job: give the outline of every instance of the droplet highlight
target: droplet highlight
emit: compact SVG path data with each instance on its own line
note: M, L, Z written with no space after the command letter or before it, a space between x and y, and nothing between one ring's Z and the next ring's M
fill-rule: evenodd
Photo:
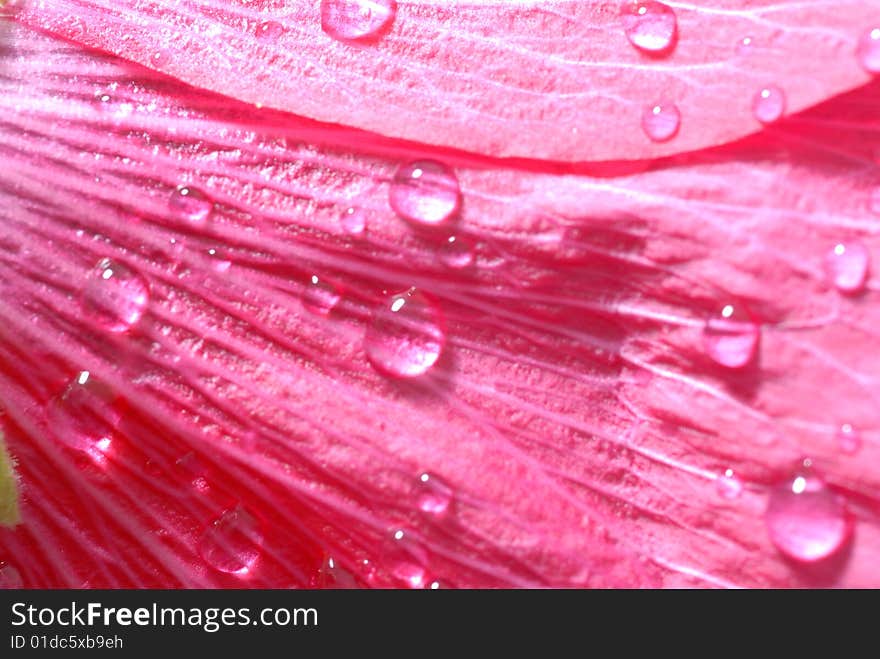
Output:
M436 161L426 160L412 162L402 165L394 176L389 189L389 201L392 208L399 216L408 221L421 226L436 226L445 223L458 213L461 203L461 193L458 180L453 170L444 164Z
M720 497L729 500L737 499L742 494L743 488L742 481L737 477L732 469L727 469L724 473L718 476L716 480L716 489Z
M407 529L395 529L390 535L383 546L382 555L382 562L383 566L393 579L403 586L414 589L421 589L429 585L430 581L427 568L428 560L428 553L425 547L413 532Z
M109 259L101 259L87 276L81 297L81 308L84 315L105 330L116 333L127 331L141 319L149 300L149 286L144 278L124 265Z
M856 51L856 55L859 63L865 71L872 74L876 74L880 73L880 26L869 29L865 32L859 40Z
M90 452L98 451L105 452L109 447L121 419L121 414L116 396L111 388L97 379L88 371L81 371L65 388L50 400L46 408L46 421L49 432L57 441L74 449Z
M424 472L419 477L417 487L417 508L426 514L438 518L446 516L452 505L454 498L454 492L451 486L439 477L428 472Z
M214 202L206 195L198 189L188 186L180 186L170 195L169 210L174 218L188 222L194 225L203 225L208 221L214 209Z
M393 23L397 10L397 2L393 0L321 0L321 25L324 32L334 39L345 41L367 41L375 39L388 31Z
M760 341L760 327L743 305L726 304L719 313L706 321L703 331L703 346L708 356L719 365L734 369L745 367L755 359Z
M207 563L220 572L243 575L248 573L260 555L263 543L263 535L258 521L243 507L239 506L225 512L210 524L204 532L199 542L199 553Z
M784 115L787 103L786 96L783 90L776 86L768 86L758 91L753 98L752 109L754 117L760 122L764 124L770 124L776 122Z
M770 493L764 518L770 539L779 551L788 557L799 562L810 563L826 559L838 551L850 540L852 528L844 498L829 489L824 481L807 470L778 485Z
M312 313L321 316L326 316L330 314L338 303L341 297L336 288L331 284L325 280L320 278L316 275L312 275L307 284L302 297L303 306Z
M649 1L628 1L624 3L621 12L624 31L631 44L640 50L649 54L662 54L670 50L674 45L677 35L677 21L675 13L672 8L660 2Z
M365 337L365 350L368 359L376 370L389 377L410 378L424 375L435 365L444 349L446 338L439 309L434 303L418 290L414 288L391 296L375 309Z
M665 142L676 136L679 130L681 118L679 109L674 103L662 102L645 109L642 118L642 129L651 140L657 142Z
M849 423L841 425L837 432L837 440L839 448L842 452L850 455L855 454L861 449L862 443L860 433Z
M870 264L870 255L866 246L859 242L853 241L835 245L826 256L825 263L826 273L830 283L841 292L847 294L853 294L861 292L864 288L867 281Z
M474 261L474 249L472 244L465 238L455 236L451 236L444 241L439 250L439 257L441 262L447 267L451 269L463 269L472 265Z

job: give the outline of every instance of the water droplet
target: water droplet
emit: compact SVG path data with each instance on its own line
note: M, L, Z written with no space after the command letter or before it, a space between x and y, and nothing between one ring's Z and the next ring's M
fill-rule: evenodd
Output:
M850 424L844 424L837 430L837 438L839 447L844 453L851 454L857 453L860 449L862 444L860 435L856 429Z
M844 293L851 294L860 292L864 287L867 280L870 262L870 255L866 246L858 242L849 242L835 245L826 256L825 264L826 272L831 284Z
M405 529L396 529L390 535L384 544L382 550L382 560L383 566L392 577L406 587L414 589L424 588L429 585L429 581L427 569L428 553L423 544L412 531Z
M626 36L632 45L639 49L648 53L659 54L668 51L674 44L677 34L677 22L675 13L672 9L663 3L649 0L643 1L630 1L624 3L621 13Z
M310 580L310 587L318 589L358 589L360 586L356 578L352 573L341 566L333 557L327 556L315 575Z
M189 222L195 225L202 225L208 220L214 209L214 202L200 191L188 186L179 186L171 195L169 201L169 209L173 217Z
M473 247L467 239L454 236L452 236L445 240L439 249L439 257L442 263L446 266L453 269L462 269L468 267L473 264L474 258L474 254Z
M424 513L437 517L443 517L448 513L453 502L454 496L453 489L442 479L432 474L425 472L420 475L418 481L417 506Z
M775 122L781 118L785 112L786 108L786 96L783 90L776 86L768 86L758 91L754 97L752 107L754 117L761 123L768 124Z
M444 223L457 213L461 204L461 193L456 175L449 167L436 161L424 160L405 164L398 169L390 185L389 199L392 209L401 217L418 225L433 226Z
M366 228L366 213L363 209L352 206L345 210L341 219L343 230L350 235L356 236L363 234Z
M760 339L760 327L743 305L726 304L721 310L719 314L708 319L703 329L703 343L705 351L716 363L729 368L741 368L752 362L756 355Z
M771 541L780 552L793 559L803 562L814 562L827 558L843 547L851 534L851 525L843 497L830 490L822 480L807 470L773 488L769 495L765 521Z
M127 331L141 319L149 301L149 286L144 278L120 263L103 258L87 276L81 298L81 307L84 314L107 331L118 333Z
M23 580L20 573L17 568L8 563L0 562L0 590L4 590L19 589L23 588Z
M736 49L736 53L741 56L746 56L751 54L754 50L754 40L752 36L747 36L737 42Z
M171 54L165 50L161 50L153 53L150 60L154 66L158 67L162 67L168 64L171 58Z
M678 107L672 103L665 102L653 105L645 110L642 117L642 127L646 135L652 140L658 142L668 141L677 134L680 126L680 113Z
M110 387L98 380L87 371L82 371L65 389L50 400L46 408L46 420L50 434L59 442L79 450L104 452L109 446L121 418L116 396Z
M211 266L216 272L222 273L228 271L232 264L229 260L225 259L216 248L210 248L206 251L210 260Z
M397 0L322 0L321 7L321 21L322 29L332 38L345 41L362 40L370 40L379 36L390 28L396 15L397 7Z
M716 480L716 488L718 493L722 498L730 500L738 498L741 494L743 490L743 485L740 479L737 477L732 469L727 469L724 473L718 476Z
M267 21L259 24L256 28L255 33L258 40L266 42L273 42L280 38L284 32L283 26L279 23L275 21Z
M859 40L856 53L858 61L865 71L872 74L880 73L880 27L875 27L866 31Z
M438 360L444 347L446 338L440 312L436 305L415 288L393 295L382 303L374 312L365 337L365 350L368 358L374 368L387 376L409 378L424 375Z
M199 553L205 561L218 571L235 574L246 574L257 560L263 544L263 536L258 521L242 507L238 507L226 511L205 530L199 542Z
M312 275L306 287L302 299L304 307L311 312L317 315L326 316L335 308L340 299L340 295L333 285L320 278L316 275Z

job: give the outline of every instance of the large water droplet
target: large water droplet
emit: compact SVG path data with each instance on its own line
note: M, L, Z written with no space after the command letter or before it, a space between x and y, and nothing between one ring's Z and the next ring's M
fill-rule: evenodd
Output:
M333 38L344 41L369 40L376 38L389 29L395 18L397 9L397 0L322 0L321 7L321 23L323 31Z
M727 469L724 473L718 476L716 480L716 488L718 493L722 498L730 500L738 498L741 494L743 490L743 485L741 480L737 477L732 469Z
M760 328L744 306L729 304L723 307L718 315L708 318L703 331L703 344L707 354L717 363L728 368L741 368L752 362L756 356L760 338Z
M839 291L849 294L860 292L864 287L867 280L870 263L870 255L866 246L858 242L848 242L835 245L829 252L825 260L825 266L827 275L831 284L835 286Z
M303 293L302 301L305 308L316 315L326 316L335 308L340 299L340 294L333 285L313 274L310 278Z
M384 544L382 550L382 564L386 571L397 581L409 588L417 589L424 588L429 585L429 581L427 569L428 559L428 553L425 547L413 532L407 529L395 529Z
M752 106L753 114L758 121L765 124L769 124L777 121L784 115L786 108L786 96L783 90L776 86L771 85L760 90L754 95Z
M678 108L674 103L664 102L653 105L645 110L642 117L642 127L646 135L653 141L662 142L672 139L678 132L680 125L680 113Z
M453 269L462 269L468 267L473 264L474 258L474 253L472 244L466 239L460 237L452 236L443 242L439 250L439 257L442 263L446 266Z
M765 520L770 538L778 550L790 558L803 562L814 562L827 558L843 547L851 533L851 525L843 497L831 491L822 479L806 471L778 485L770 492Z
M880 27L875 27L868 30L863 34L858 43L856 53L858 61L865 71L874 74L880 73Z
M218 571L235 574L246 574L257 560L263 546L263 535L258 521L243 507L239 506L226 511L205 529L199 543L199 553L205 561Z
M426 472L419 475L417 490L417 506L424 513L437 517L444 517L449 511L454 499L454 491L444 480L435 475Z
M109 259L102 259L87 276L81 298L81 307L84 315L107 331L118 333L127 331L141 319L149 300L149 287L145 279L125 266Z
M315 575L310 580L310 587L318 589L358 589L360 586L355 576L343 567L332 556L327 556Z
M65 389L50 400L46 408L46 420L49 432L59 442L76 449L86 451L106 451L112 440L121 418L116 396L110 387L100 382L87 371L82 371Z
M446 222L458 212L461 204L461 193L456 175L449 167L436 161L424 160L405 164L398 169L390 185L389 200L392 209L403 218L418 225L433 226Z
M23 588L23 580L20 573L17 568L6 562L0 562L0 590L4 590L19 589Z
M261 23L256 27L255 34L257 38L261 41L269 43L273 42L280 38L284 32L283 26L279 23L275 21L266 21Z
M173 217L186 221L194 225L202 225L208 220L214 209L214 202L198 189L187 186L179 186L171 195L169 201L169 209Z
M665 4L651 0L641 1L635 1L627 0L623 5L621 12L625 34L633 46L648 53L659 54L669 50L674 44L677 33L677 23L676 16L673 10Z
M379 371L388 376L409 378L424 375L438 360L444 347L446 338L440 312L434 303L414 288L387 298L375 311L365 337L365 350L370 363Z
M849 454L855 454L860 450L862 443L860 433L849 423L841 425L837 432L837 441L842 452Z

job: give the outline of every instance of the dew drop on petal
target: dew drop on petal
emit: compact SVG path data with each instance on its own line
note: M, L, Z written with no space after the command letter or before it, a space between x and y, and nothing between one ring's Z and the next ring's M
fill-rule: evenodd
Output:
M417 225L426 226L440 225L456 215L461 206L461 193L458 180L453 170L441 163L428 160L407 163L401 166L394 176L389 189L389 201L392 208L399 216Z
M46 408L46 420L49 432L57 441L75 449L86 451L104 451L109 447L121 419L117 398L109 386L99 381L88 371L82 371L60 392L49 401Z
M776 122L784 115L786 108L786 96L783 90L776 86L771 85L758 91L753 98L752 109L754 117L760 122L764 124L770 124Z
M664 142L670 140L678 133L681 118L678 107L674 103L662 102L645 109L642 118L642 127L646 135L655 142Z
M722 498L730 500L738 498L741 494L743 490L743 485L741 480L737 477L732 469L727 469L724 473L718 476L716 480L716 488L718 493Z
M365 349L368 359L375 369L387 376L405 378L421 376L430 370L438 360L443 350L446 338L440 312L436 305L419 291L414 288L391 296L385 300L375 309L365 336Z
M303 293L302 299L303 305L307 310L317 315L325 316L332 312L340 300L340 294L334 286L316 275L312 275L309 280Z
M207 255L212 269L219 273L223 273L229 270L232 265L232 262L222 256L220 251L216 248L209 248L207 251Z
M326 556L316 573L310 579L310 587L317 589L358 589L360 586L355 576L343 567L332 556Z
M730 368L741 368L751 363L756 356L760 339L760 327L742 305L726 304L717 315L711 317L706 321L703 331L703 346L709 357L718 364Z
M466 268L473 264L474 258L474 254L473 247L467 239L455 236L452 236L443 242L439 250L439 257L441 262L447 267L454 269L461 269Z
M859 242L849 242L836 244L828 253L825 260L825 268L830 283L843 293L851 294L860 292L864 287L867 280L870 263L870 257L867 247Z
M880 26L869 29L865 32L860 39L857 46L856 53L858 61L862 68L869 73L874 74L880 73Z
M188 222L194 225L202 225L208 220L214 209L214 202L198 189L187 186L179 186L171 195L169 201L169 210L174 218Z
M102 328L110 332L118 333L127 331L141 319L149 301L149 285L143 277L122 264L109 259L102 259L88 274L82 291L80 303L83 315Z
M207 563L220 572L244 575L251 569L259 556L263 545L263 535L258 521L243 507L239 506L225 511L204 530L199 542L199 553Z
M0 590L6 590L19 589L23 588L23 580L20 573L17 568L10 564L5 562L0 562Z
M755 45L754 42L754 38L750 36L746 36L736 43L736 51L737 55L742 56L747 56L754 52Z
M424 513L438 518L446 515L449 511L454 499L454 492L451 486L438 476L426 472L419 475L417 487L417 507Z
M273 42L280 38L284 32L283 26L279 23L275 21L266 21L261 23L256 27L255 32L257 39L264 42Z
M395 19L397 8L397 0L321 0L321 25L324 32L334 39L345 41L370 40L379 36L389 28Z
M366 228L366 212L360 208L352 206L346 209L343 213L341 220L343 230L348 234L354 236L358 236L363 234Z
M855 454L860 450L862 443L860 434L852 425L847 423L840 426L837 432L837 440L841 451L847 454Z
M621 11L624 31L631 44L642 51L655 54L663 53L673 46L676 38L677 28L677 20L674 11L663 3L650 0L640 1L627 0L624 4Z
M413 589L421 589L427 587L430 583L427 566L428 562L428 554L427 550L415 534L407 529L394 529L383 544L381 560L382 565L391 577L401 585Z
M778 550L790 558L802 562L814 562L827 558L842 548L851 536L852 528L844 498L829 489L823 480L808 471L804 471L774 487L769 495L764 519L771 540Z

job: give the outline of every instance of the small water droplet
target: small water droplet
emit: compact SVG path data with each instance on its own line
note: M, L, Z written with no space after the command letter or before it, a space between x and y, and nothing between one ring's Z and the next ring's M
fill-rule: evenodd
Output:
M202 225L208 220L214 209L214 202L198 189L188 186L179 186L171 195L169 201L169 209L173 217L186 221L194 225Z
M22 577L17 568L6 562L0 562L0 590L5 590L20 589L24 586Z
M663 3L650 0L640 1L627 0L624 4L621 12L624 30L626 36L632 45L641 50L653 54L659 54L668 51L674 45L677 34L677 20L674 11Z
M474 258L474 253L472 244L466 239L460 237L452 236L445 240L439 249L439 257L442 263L446 266L453 269L461 269L466 268L473 264Z
M366 212L361 208L351 206L344 211L341 219L341 223L344 231L350 235L357 236L363 234L366 228Z
M155 52L151 55L150 60L154 66L158 67L162 67L168 64L171 58L171 54L165 50L161 50Z
M395 529L388 537L382 548L382 565L392 577L406 587L414 589L421 589L429 585L429 579L427 570L428 552L422 543L414 533L407 529Z
M322 29L332 38L345 41L364 40L373 40L389 29L394 20L397 10L397 0L322 0L321 7L321 21Z
M826 256L825 263L826 272L830 283L843 293L851 294L860 292L864 287L867 280L870 263L870 255L866 246L859 242L854 241L835 245Z
M875 27L868 30L863 34L858 43L856 53L858 61L865 71L872 74L880 73L880 27Z
M87 276L80 300L82 313L105 330L116 333L127 331L141 319L149 301L149 286L144 278L120 263L107 259L101 259Z
M258 40L265 42L274 42L282 36L284 32L284 27L279 23L275 21L266 21L259 24L256 28L255 33Z
M754 50L755 45L753 37L747 36L742 39L736 44L736 53L741 56L747 56L751 54Z
M705 351L716 363L729 368L741 368L752 362L756 356L760 338L760 327L743 305L726 304L719 313L707 320L703 332L703 343Z
M786 108L786 96L783 90L776 86L771 85L760 90L754 95L752 107L754 117L760 122L764 124L770 124L779 120L785 112Z
M438 476L425 472L419 476L417 488L417 506L424 513L437 517L444 517L449 511L454 499L454 492L450 485Z
M320 278L316 275L312 275L303 293L302 301L305 308L316 315L325 316L329 314L336 306L340 299L340 295L336 288L325 280Z
M355 576L343 567L332 556L326 556L317 572L310 580L310 587L318 589L358 589L360 586Z
M459 210L461 203L461 193L457 177L449 167L436 161L425 160L407 163L400 167L394 176L390 186L389 199L392 209L401 217L418 225L431 226L442 224L454 216Z
M849 423L841 425L837 432L837 440L841 451L848 454L855 454L860 450L862 443L860 433Z
M722 498L730 500L738 498L741 494L743 490L743 485L740 479L737 477L732 469L727 469L724 473L718 476L716 480L716 488L718 493Z
M843 497L830 490L822 479L805 469L772 489L769 495L765 521L770 538L778 550L790 558L802 562L814 562L827 558L842 548L850 537L852 529Z
M51 399L46 408L46 420L50 434L59 442L79 450L104 452L109 447L121 417L116 398L111 388L98 380L88 371L81 371L66 388Z
M437 362L444 348L446 338L440 312L436 305L415 288L393 295L376 308L365 336L365 351L370 362L379 372L392 377L410 378L423 375Z
M226 511L206 528L199 542L199 552L203 559L216 570L227 573L243 575L250 571L259 556L263 543L263 536L258 521L242 507L239 506Z
M228 271L232 265L231 261L224 258L217 248L208 248L207 253L210 260L211 266L216 272L222 273Z
M642 127L646 135L655 142L663 142L672 139L678 132L680 125L680 113L678 108L674 103L662 102L645 109L642 118Z

